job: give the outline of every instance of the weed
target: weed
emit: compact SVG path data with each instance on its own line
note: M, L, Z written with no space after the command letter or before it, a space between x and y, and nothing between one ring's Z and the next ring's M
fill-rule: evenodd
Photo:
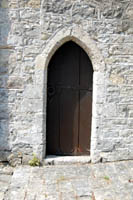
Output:
M33 156L32 160L29 161L29 165L32 166L40 166L40 164L41 164L39 159L34 153Z
M111 179L107 176L104 176L104 179L108 181Z

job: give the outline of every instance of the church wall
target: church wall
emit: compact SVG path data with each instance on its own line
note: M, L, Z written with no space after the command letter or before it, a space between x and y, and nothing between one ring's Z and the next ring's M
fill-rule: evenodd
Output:
M117 1L115 0L81 0L77 1L73 0L7 0L0 1L0 160L7 160L12 163L27 163L32 157L33 152L41 159L45 157L46 135L46 98L47 76L47 68L48 64L44 60L48 61L59 45L68 40L73 38L80 46L86 50L94 66L100 66L99 60L102 58L101 64L102 69L95 67L94 80L92 128L91 153L92 162L104 161L102 162L120 160L133 159L133 2L126 0ZM92 42L87 45L83 42L87 34ZM52 44L56 44L51 49ZM63 40L66 33L66 39Z

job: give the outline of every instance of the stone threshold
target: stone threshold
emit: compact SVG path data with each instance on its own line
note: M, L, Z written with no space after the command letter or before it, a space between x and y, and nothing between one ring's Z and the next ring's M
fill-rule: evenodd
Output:
M62 156L48 155L50 156L46 156L46 158L44 160L44 165L64 165L69 164L67 165L76 164L86 164L91 162L91 160L90 156Z

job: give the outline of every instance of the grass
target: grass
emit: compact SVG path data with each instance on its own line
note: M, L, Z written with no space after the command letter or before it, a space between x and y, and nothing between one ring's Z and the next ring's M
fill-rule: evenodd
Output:
M107 176L104 176L104 179L108 181L111 179Z

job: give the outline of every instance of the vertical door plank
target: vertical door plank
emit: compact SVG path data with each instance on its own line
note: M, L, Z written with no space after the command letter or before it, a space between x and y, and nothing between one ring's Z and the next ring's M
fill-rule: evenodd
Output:
M80 114L79 131L79 148L82 153L86 154L90 154L90 144L91 128L91 124L92 108L92 96L91 92L90 92L86 90L81 90L80 93Z
M62 90L60 101L60 147L62 154L68 154L68 155L74 152L75 149L78 145L78 121L79 107L78 102L79 104L78 97L78 91L74 90L73 91L69 89L64 89L66 90Z
M80 88L80 92L79 109L80 107L79 116L79 150L81 154L90 154L90 144L91 130L91 126L92 108L92 87L93 71L91 62L89 58L82 48L80 50Z
M59 48L55 54L50 62L49 73L50 74L48 78L49 83L59 86L61 86L72 87L77 85L79 81L79 71L78 67L79 63L79 49L76 44L75 44L71 42L68 42L63 45L63 46Z
M60 71L61 77L60 77L62 85L67 88L71 88L78 85L79 79L79 67L78 69L79 62L78 57L79 53L79 49L78 49L76 44L69 42L65 44L62 51L63 51L64 56L61 57L62 61L61 68L61 73Z
M56 154L60 152L59 145L59 102L58 91L57 94L54 96L50 98L49 99L47 106L47 136L47 154Z
M83 49L81 49L80 58L80 88L83 89L87 89L92 90L92 86L93 72L92 65L90 60L86 53L85 53Z

